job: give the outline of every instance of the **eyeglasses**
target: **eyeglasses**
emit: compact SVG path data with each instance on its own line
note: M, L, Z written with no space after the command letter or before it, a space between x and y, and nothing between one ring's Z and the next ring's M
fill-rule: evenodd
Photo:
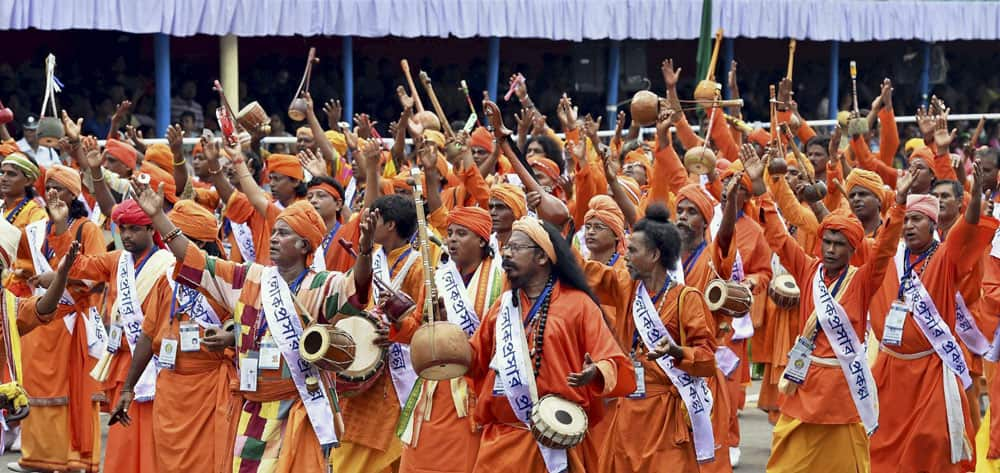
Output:
M592 232L609 231L610 229L609 227L601 223L592 222L584 225L585 232Z
M539 249L540 247L536 245L526 244L506 244L501 250L502 252L508 250L512 252L530 249Z

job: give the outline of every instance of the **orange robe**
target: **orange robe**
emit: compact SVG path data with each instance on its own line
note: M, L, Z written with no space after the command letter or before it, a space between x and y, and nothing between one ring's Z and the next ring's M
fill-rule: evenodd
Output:
M273 202L269 204L266 214L259 213L242 192L235 191L230 198L223 216L235 223L247 224L251 230L257 263L265 265L270 264L270 257L269 253L271 232L281 210ZM238 249L234 239L233 248Z
M88 375L96 361L88 355L85 317L89 317L89 309L99 303L99 296L92 294L90 287L80 281L71 281L67 290L76 302L73 307L76 314L69 326L63 322L43 326L23 338L23 385L30 397L33 413L22 422L22 457L19 463L26 468L57 470L73 469L94 472L99 469L101 445L98 400L103 397L99 384ZM81 254L98 255L105 252L102 232L94 223L84 218L75 220L63 234L57 235L50 228L46 245L51 252L48 263L56 269L80 231ZM30 265L26 269L35 274L40 273L33 265L28 239L22 234L19 250L19 261L27 261Z
M459 206L477 206L484 209L488 208L489 193L489 189L485 181L479 172L478 167L474 165L458 172L454 177L459 181L457 185L446 187L441 193L443 207L449 210Z
M984 317L976 322L982 322L979 326L983 334L990 340L994 333L1000 320L996 314L1000 314L1000 260L987 253L983 258L984 267L983 286L981 306L981 313ZM1000 413L996 414L991 412L989 426L989 446L985 457L992 460L1000 459ZM993 375L988 384L988 391L991 402L1000 399L1000 377Z
M353 248L357 248L358 242L360 235L360 213L353 213L347 223L341 224L339 228L333 236L328 245L324 253L326 268L329 271L347 272L354 264L354 257L349 254L342 246L339 242L341 238L353 244Z
M849 389L839 364L830 367L820 363L812 363L805 380L781 406L781 417L772 442L772 452L767 471L783 472L800 471L852 471L859 466L868 464L867 445L868 440L862 427L858 433L860 418L853 404ZM863 340L866 329L866 318L873 296L882 285L886 269L902 230L904 208L895 205L884 230L880 235L873 258L845 278L844 287L839 290L839 302L844 309L859 340ZM765 196L762 207L767 240L772 249L778 253L786 268L795 279L801 291L798 316L800 325L805 326L807 320L815 310L813 302L813 279L822 261L808 253L791 238L777 216L772 202ZM822 358L835 358L835 354L822 328L819 327L812 356ZM855 448L837 450L839 454L832 457L821 454L825 446L843 446L845 437ZM827 444L819 437L820 444L810 443L817 432L828 432ZM824 275L824 283L831 287L839 275ZM865 443L864 447L858 448L857 442ZM887 406L882 398L882 406Z
M538 398L553 394L580 406L587 414L589 425L600 423L605 415L603 398L622 396L635 390L635 378L631 363L616 343L596 303L585 293L557 281L553 285L543 341L543 358L536 382ZM500 306L495 303L470 341L473 349L473 358L469 374L474 379L477 395L476 418L483 426L482 439L473 472L480 473L508 471L543 473L547 471L534 437L514 413L506 396L492 394L497 375L489 366L495 352L496 325ZM598 447L585 438L582 443L568 450L569 472L597 471ZM596 381L584 387L572 388L567 385L567 375L581 370L584 358L588 352L597 366L604 382ZM520 310L523 318L532 304L518 291ZM525 337L533 341L533 330L526 328Z
M104 471L108 473L144 471L157 472L153 434L153 402L134 402L128 413L132 418L132 424L126 428L120 422L109 428L106 451L111 453L105 457ZM107 301L117 300L117 278L118 264L122 249L98 255L80 254L68 275L74 279L83 279L107 283L105 288ZM110 405L116 406L133 358L124 334L120 341L120 348L111 361L110 373L104 384L105 390L109 395ZM172 294L165 275L161 275L140 304L145 317L156 317L157 313L169 309ZM136 267L142 262L146 255L132 258ZM106 310L112 310L110 301ZM110 320L114 314L105 314Z
M872 373L878 386L881 406L879 433L871 438L872 471L917 471L921 469L938 472L964 472L973 467L973 462L950 463L949 433L946 427L945 403L943 390L942 363L910 314L906 316L901 345L887 348L898 354L916 355L916 359L905 360L881 347ZM982 217L978 225L970 225L962 218L951 229L948 236L932 256L922 261L914 268L933 300L945 325L955 327L955 297L961 275L971 271L989 244L998 222L991 217ZM897 297L900 277L894 264L890 264L885 283L875 297L870 310L872 328L877 336L883 334L890 305ZM971 444L974 438L964 389L959 386L966 437ZM918 255L911 255L909 264L915 262ZM951 382L960 383L953 376Z

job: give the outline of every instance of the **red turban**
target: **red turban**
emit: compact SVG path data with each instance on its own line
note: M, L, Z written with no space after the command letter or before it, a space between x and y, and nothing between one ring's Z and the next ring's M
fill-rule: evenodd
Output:
M531 166L544 174L554 181L558 181L560 174L558 165L553 161L547 158L530 158L528 161Z
M865 235L864 227L854 214L843 208L839 208L825 217L822 222L818 231L821 240L825 230L831 230L836 231L844 235L853 249L859 249ZM816 249L817 255L821 255L821 245L817 244Z
M284 221L298 235L308 241L313 249L318 248L324 238L326 231L325 222L311 205L306 200L298 200L281 211L276 220ZM306 265L310 264L314 253L309 251L306 260Z
M488 211L478 207L455 207L449 213L447 220L449 226L453 224L462 226L470 230L484 240L489 241L492 233L492 220Z
M49 167L46 172L45 177L46 184L49 180L53 180L63 185L72 195L79 195L82 190L81 178L79 172L67 166L57 164Z
M267 160L267 168L269 173L274 173L283 175L300 181L304 180L304 172L302 166L297 157L285 154L271 154Z
M113 222L119 225L152 225L152 220L142 209L136 201L132 199L127 199L114 207L111 216Z
M584 223L588 222L592 219L599 220L609 227L615 235L617 240L617 251L624 252L625 248L625 218L623 213L619 207L611 197L607 195L597 195L592 197L588 205L589 209L585 215L584 219Z
M494 148L493 143L493 136L485 127L477 127L470 136L469 146L482 148L492 153Z
M105 149L108 154L132 169L136 167L138 153L134 147L127 143L114 139L110 139L106 141Z
M907 212L916 212L924 215L931 219L933 222L937 223L940 210L940 204L938 199L932 195L928 194L911 194L907 196L906 209Z
M519 219L523 217L527 214L527 206L524 191L519 187L508 183L504 183L492 187L490 191L490 198L498 200L511 209L515 219Z
M698 209L706 223L711 222L714 216L714 203L698 184L687 184L678 191L677 199L678 205L680 201L686 200L690 202Z
M157 165L162 169L168 171L173 171L173 155L168 145L159 143L148 146L145 155L145 160Z

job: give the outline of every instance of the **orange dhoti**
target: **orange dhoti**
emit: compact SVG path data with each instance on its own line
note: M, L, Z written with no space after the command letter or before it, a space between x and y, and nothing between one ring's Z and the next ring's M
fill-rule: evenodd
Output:
M493 473L506 472L529 473L548 473L541 453L534 437L525 425L489 424L484 427L473 473ZM568 473L584 473L589 471L585 468L583 454L578 447L567 450Z
M480 436L471 417L471 410L467 409L466 415L460 418L457 414L450 381L441 381L436 384L430 405L425 402L426 390L418 402L413 414L425 419L414 419L415 427L420 433L414 433L414 441L403 449L400 465L399 473L467 473L473 470L479 448ZM426 419L427 407L430 407L430 418Z
M782 414L774 429L770 456L767 466L766 473L867 473L871 470L868 451L869 441L862 424L811 424ZM828 454L817 455L820 451ZM897 470L901 471L919 471L917 470Z

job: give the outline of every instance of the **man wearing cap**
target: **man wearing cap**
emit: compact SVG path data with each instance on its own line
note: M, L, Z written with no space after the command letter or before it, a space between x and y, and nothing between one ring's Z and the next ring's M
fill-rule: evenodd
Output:
M101 442L98 425L99 400L103 395L100 385L87 374L102 354L101 340L87 334L103 321L93 308L100 304L100 295L93 292L90 285L81 280L71 280L67 292L75 314L64 320L65 324L53 324L40 327L24 339L24 385L33 402L32 415L22 423L22 456L18 466L29 469L98 471L100 463ZM69 251L73 241L79 242L79 252L90 255L99 255L105 252L103 235L99 227L87 218L88 213L80 199L81 185L79 171L57 164L49 168L45 177L51 220L43 219L28 225L20 242L19 253L28 256L18 259L18 272L40 295L56 275L53 269Z
M258 264L237 264L208 255L185 237L163 213L163 190L144 189L140 195L141 206L165 240L178 263L178 283L204 290L208 298L233 311L241 395L243 399L235 439L232 471L270 473L328 470L327 450L339 441L331 401L332 386L325 386L315 367L301 361L297 347L303 328L314 323L334 323L337 315L358 315L367 300L371 275L372 233L378 213L363 213L358 248L359 255L351 273L317 272L310 269L311 260L324 235L324 222L311 205L303 201L294 202L278 214L269 243L271 267Z
M970 272L981 259L997 227L994 217L981 216L982 174L977 163L974 168L970 201L963 220L956 223L943 243L933 238L939 221L940 205L934 196L919 194L909 194L903 232L905 244L897 251L894 264L890 265L886 281L874 298L870 311L872 328L880 337L879 353L873 371L878 388L881 406L879 434L871 439L872 471L918 471L961 472L971 470L973 461L971 443L974 436L965 391L971 383L969 368L956 339L963 336L957 323L956 298L962 275Z
M60 157L58 151L56 150L39 144L37 135L38 121L38 117L31 113L22 124L23 137L16 142L17 147L26 155L34 159L37 164L44 167L61 163Z
M438 266L435 277L439 295L443 298L447 320L457 324L470 336L474 333L483 317L503 291L504 279L498 255L494 255L489 245L492 229L491 217L486 210L475 207L455 207L447 217L447 246L449 258ZM400 471L405 473L429 471L472 472L480 442L480 433L473 418L472 379L460 378L447 383L435 383L421 382L416 411L409 417L410 429L404 436L405 446L401 459ZM416 422L422 415L425 420Z
M483 433L473 472L516 471L596 471L600 448L587 440L568 450L557 450L539 445L528 429L532 405L551 393L583 409L591 426L598 424L604 415L603 398L621 396L635 390L635 378L631 363L619 347L607 325L568 244L557 229L532 217L524 217L513 224L511 234L501 253L502 265L511 287L491 309L470 341L474 353L469 375L477 381L476 420L483 425ZM490 365L516 366L516 370L495 371ZM517 382L533 378L534 382Z
M112 208L111 218L120 231L123 249L101 254L81 255L69 274L73 278L106 283L106 318L111 324L108 338L109 348L91 372L91 376L103 383L112 405L117 405L121 399L136 400L139 404L130 412L135 425L128 429L115 418L108 434L104 472L156 471L155 444L153 437L153 405L157 368L152 362L141 367L143 375L139 383L133 386L126 384L133 357L141 355L137 350L143 326L147 319L162 316L161 312L168 310L172 296L168 271L173 265L171 254L158 248L160 237L153 229L151 220L134 200L128 199Z

